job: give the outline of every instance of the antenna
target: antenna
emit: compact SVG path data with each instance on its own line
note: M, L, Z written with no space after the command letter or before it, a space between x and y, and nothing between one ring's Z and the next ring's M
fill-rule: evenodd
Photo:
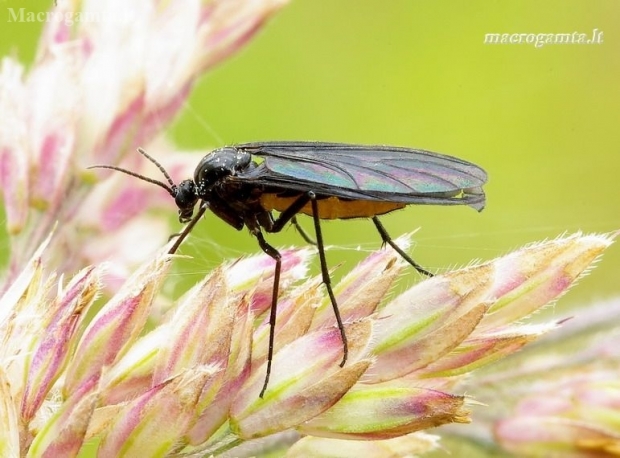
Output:
M163 188L173 197L176 197L177 191L177 187L167 172L159 162L145 152L141 147L136 150L145 157L157 167L162 173L168 182L170 186L161 181L149 178L131 171L119 167L107 165L96 165L88 167L88 169L93 169L97 168L104 169L109 169L121 172L144 181L154 184Z

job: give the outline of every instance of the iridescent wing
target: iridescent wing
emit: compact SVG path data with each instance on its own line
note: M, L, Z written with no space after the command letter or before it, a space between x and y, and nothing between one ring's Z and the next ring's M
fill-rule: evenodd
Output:
M315 142L263 142L238 145L235 147L265 159L256 167L237 175L236 179L266 187L266 192L313 191L319 196L331 196L344 199L395 202L407 204L453 205L468 205L478 210L484 207L485 197L482 187L487 181L487 173L475 164L453 157L424 150L384 146L373 146Z

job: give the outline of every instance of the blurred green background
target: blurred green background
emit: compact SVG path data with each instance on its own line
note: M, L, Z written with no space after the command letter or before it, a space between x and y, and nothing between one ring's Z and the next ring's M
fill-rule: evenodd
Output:
M411 207L382 218L394 237L418 228L412 257L431 270L441 272L477 259L491 259L529 242L556 237L566 231L605 232L620 229L620 82L619 3L615 0L591 1L464 1L295 0L272 20L249 46L199 80L185 110L167 132L180 149L205 149L238 142L287 139L375 143L419 147L462 157L483 166L489 173L487 208L480 214L466 207ZM260 251L248 233L238 233L210 216L197 228L191 243L199 256L186 266L189 280L227 258ZM347 270L368 251L380 246L380 239L369 220L324 223L325 239L332 246L327 257L331 265L346 263L339 273ZM620 247L611 247L597 270L562 300L554 312L561 315L572 306L619 294ZM596 28L604 33L602 45L547 45L537 49L533 44L484 45L485 33L590 33ZM32 59L40 25L0 21L0 52L15 53L26 62ZM275 246L304 243L291 228L268 238ZM48 8L49 2L31 1L28 8ZM402 281L408 284L418 280L413 272ZM2 5L24 5L16 0L4 0ZM302 224L311 229L310 220L303 217ZM176 212L171 205L170 218L175 219Z

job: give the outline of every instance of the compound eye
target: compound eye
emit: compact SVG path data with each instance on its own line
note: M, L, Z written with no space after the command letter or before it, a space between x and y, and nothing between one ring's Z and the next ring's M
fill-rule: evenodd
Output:
M194 182L191 180L183 180L178 186L175 198L175 202L179 209L179 217L182 221L191 219L193 213L193 209L198 199Z

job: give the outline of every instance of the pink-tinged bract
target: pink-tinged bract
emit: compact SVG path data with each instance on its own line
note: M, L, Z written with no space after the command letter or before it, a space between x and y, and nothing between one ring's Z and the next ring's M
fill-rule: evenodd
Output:
M69 365L63 391L68 394L76 390L80 383L100 373L104 367L110 365L121 355L128 350L129 346L136 340L146 322L153 297L166 272L170 262L170 257L160 255L137 271L126 283L122 289L101 309L85 331L79 343L74 357Z

